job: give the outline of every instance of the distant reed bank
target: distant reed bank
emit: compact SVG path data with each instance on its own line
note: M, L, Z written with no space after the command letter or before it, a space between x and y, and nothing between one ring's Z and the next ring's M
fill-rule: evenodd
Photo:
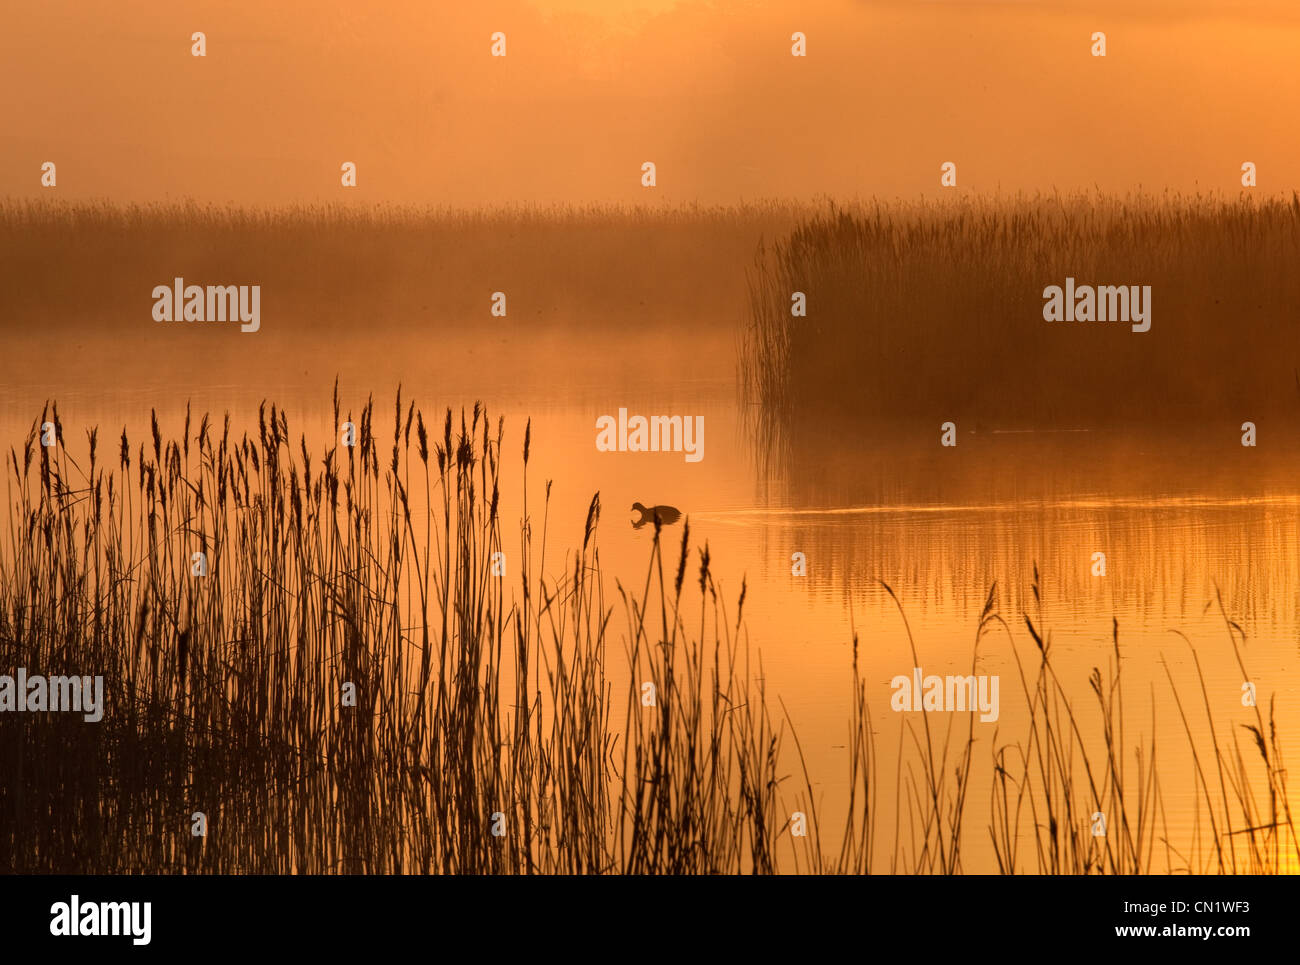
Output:
M1300 344L1291 321L1300 297L1300 198L1263 200L1165 196L1124 198L1040 196L1029 198L823 209L759 252L750 274L748 320L741 342L741 377L746 398L768 436L811 432L824 422L836 427L934 426L952 421L959 431L1100 428L1138 431L1176 425L1229 437L1245 422L1270 425L1273 442L1300 439Z

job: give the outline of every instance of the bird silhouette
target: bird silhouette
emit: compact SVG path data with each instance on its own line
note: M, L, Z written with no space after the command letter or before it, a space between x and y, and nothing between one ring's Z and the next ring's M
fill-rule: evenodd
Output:
M638 529L657 520L662 525L670 525L678 521L681 516L681 512L672 506L662 505L647 507L639 502L634 502L630 510L640 514L640 518L632 522L633 528Z

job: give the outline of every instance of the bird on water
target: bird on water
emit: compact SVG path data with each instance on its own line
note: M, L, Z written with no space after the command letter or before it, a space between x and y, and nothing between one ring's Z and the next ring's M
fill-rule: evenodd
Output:
M673 507L665 505L647 507L639 502L634 502L631 508L632 511L640 514L640 518L633 521L633 527L638 529L657 520L661 526L671 525L679 520L681 516L680 511Z

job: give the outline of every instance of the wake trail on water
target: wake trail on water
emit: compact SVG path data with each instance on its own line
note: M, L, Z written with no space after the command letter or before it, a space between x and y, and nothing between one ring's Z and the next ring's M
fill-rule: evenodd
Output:
M1274 496L1222 498L1198 497L1165 497L1154 499L1099 498L1021 501L1010 504L901 504L816 508L761 507L742 509L701 511L687 514L688 518L700 521L740 524L747 520L859 516L984 513L1012 514L1039 510L1161 509L1225 509L1272 506L1300 510L1300 495L1278 495Z

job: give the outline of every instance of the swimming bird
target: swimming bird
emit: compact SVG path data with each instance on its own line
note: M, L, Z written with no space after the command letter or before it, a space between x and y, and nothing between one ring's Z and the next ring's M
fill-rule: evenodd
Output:
M660 505L646 508L641 502L634 502L630 510L640 514L640 519L633 522L633 527L638 529L656 520L662 525L671 525L680 519L681 515L680 511L673 507L665 505Z

